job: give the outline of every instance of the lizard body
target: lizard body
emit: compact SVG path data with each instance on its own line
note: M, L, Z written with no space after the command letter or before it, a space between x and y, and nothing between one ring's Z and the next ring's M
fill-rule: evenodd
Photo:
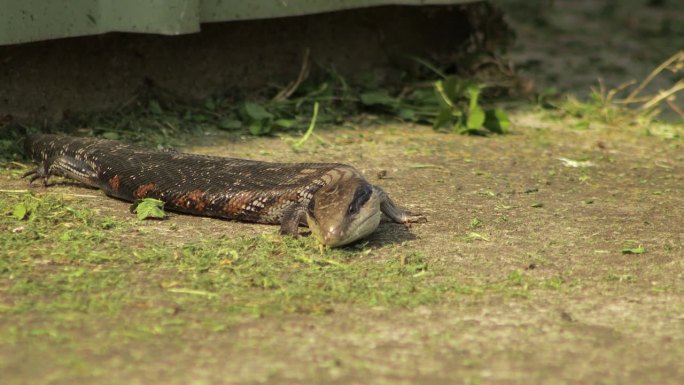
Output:
M281 233L296 236L300 225L307 225L322 244L332 247L345 245L370 234L378 226L382 212L399 224L424 220L424 216L411 214L398 208L382 189L369 183L356 169L348 165L336 163L278 163L191 154L165 150L153 150L143 147L105 139L81 138L45 134L31 137L26 141L27 155L40 166L26 175L32 175L31 182L41 177L46 185L49 176L63 176L103 190L107 195L128 201L152 198L165 202L165 208L177 212L243 221L280 225Z

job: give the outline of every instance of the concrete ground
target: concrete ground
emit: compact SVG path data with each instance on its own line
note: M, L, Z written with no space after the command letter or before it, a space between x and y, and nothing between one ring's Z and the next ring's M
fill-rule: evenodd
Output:
M0 370L4 384L260 384L684 384L684 156L681 123L630 125L543 109L532 103L508 108L513 124L508 136L470 137L432 132L430 127L385 121L321 131L298 153L283 138L232 138L213 133L194 141L185 151L268 160L345 162L357 166L371 182L382 186L399 205L428 216L428 222L408 228L385 221L366 243L339 251L320 251L306 237L299 243L276 236L274 227L179 215L163 221L139 222L128 211L128 204L104 197L100 192L73 185L30 188L42 205L54 205L25 218L16 208L30 201L20 165L5 164L0 181L3 199L0 240L4 251L0 264ZM558 83L581 94L594 82L584 76L590 63L565 67L585 43L585 52L604 34L584 33L564 49L542 57L539 71L522 48L549 46L579 19L592 32L598 18L588 2L558 2L556 30L519 29L518 57L541 88ZM640 78L677 49L654 43L642 29L622 28L622 41L645 48L630 56L621 44L604 56L625 58L621 79ZM637 25L656 16L650 8L625 20L618 11L606 26ZM595 73L615 73L607 67ZM660 11L661 20L673 13Z

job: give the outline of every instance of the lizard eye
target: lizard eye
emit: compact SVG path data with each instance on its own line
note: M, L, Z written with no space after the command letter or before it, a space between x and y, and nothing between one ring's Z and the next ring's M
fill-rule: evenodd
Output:
M351 202L348 208L348 214L353 215L357 214L362 206L369 200L372 194L372 189L370 185L364 184L366 185L359 186L356 190L353 197Z

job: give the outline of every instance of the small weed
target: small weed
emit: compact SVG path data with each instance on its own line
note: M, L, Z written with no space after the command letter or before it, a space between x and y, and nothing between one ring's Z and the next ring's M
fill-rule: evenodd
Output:
M491 241L490 240L489 238L485 236L475 232L470 232L464 239L465 241L470 242L477 240L481 240L487 242Z
M155 146L176 146L184 143L184 139L206 133L223 131L237 135L247 134L257 136L280 134L304 133L303 137L292 145L297 150L310 137L315 126L339 125L352 120L366 119L369 113L384 118L428 124L432 124L436 129L465 134L504 133L509 125L508 117L502 110L491 107L484 107L481 92L487 86L449 75L435 82L425 82L418 78L396 85L385 84L372 75L360 76L353 81L344 78L332 69L320 69L325 74L312 80L307 78L308 70L303 72L296 82L281 89L267 88L241 99L226 97L210 97L202 103L188 104L158 90L152 90L124 108L107 112L77 114L51 127L48 131L83 136L94 136L117 140L124 140ZM42 130L32 127L17 127L17 129L4 130L0 137L0 159L15 159L22 153L21 146L24 136Z
M607 275L605 279L608 281L615 282L630 282L634 281L634 277L630 274L619 274L611 273Z
M401 254L399 261L399 270L400 274L406 274L414 276L414 277L427 271L428 269L428 263L424 255L417 252L412 254L408 255Z
M626 82L614 89L608 90L600 79L598 88L592 88L588 102L583 102L573 97L569 97L565 103L560 107L564 114L578 118L577 128L589 128L592 121L598 120L603 123L614 125L634 125L646 128L650 134L654 134L664 125L658 125L655 121L663 107L668 107L677 115L684 119L684 112L674 103L676 95L684 90L684 80L679 80L668 89L662 90L655 94L642 96L642 93L655 78L666 71L675 73L684 69L684 51L679 51L656 68L644 79L623 99L616 97L638 83L634 81ZM671 126L667 126L665 135L672 137L678 135L671 132ZM655 131L650 131L653 126Z
M507 276L507 280L511 285L520 286L524 285L524 280L525 282L524 276L521 272L516 270L512 272Z
M510 124L507 114L502 110L494 108L485 109L481 106L480 97L484 86L455 76L448 76L434 83L434 87L441 107L433 125L436 130L444 130L464 134L480 134L493 133L502 134L506 132Z
M533 269L542 266L548 265L550 261L549 260L549 259L537 253L527 253L526 257L529 260L528 265L528 269Z
M544 280L541 282L541 286L545 288L556 290L560 290L564 282L563 278L558 276L556 276Z

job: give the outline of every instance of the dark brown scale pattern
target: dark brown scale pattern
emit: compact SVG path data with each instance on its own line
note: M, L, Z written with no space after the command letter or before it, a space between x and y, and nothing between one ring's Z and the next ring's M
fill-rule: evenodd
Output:
M331 180L330 174L345 169L355 170L347 165L328 163L276 163L189 154L170 151L154 150L110 140L87 138L77 138L52 135L39 135L29 139L27 145L28 155L38 163L61 156L71 157L84 162L97 172L95 184L111 196L129 201L148 197L163 200L168 210L254 222L277 224L281 222L283 212L294 205L306 205L314 192Z

